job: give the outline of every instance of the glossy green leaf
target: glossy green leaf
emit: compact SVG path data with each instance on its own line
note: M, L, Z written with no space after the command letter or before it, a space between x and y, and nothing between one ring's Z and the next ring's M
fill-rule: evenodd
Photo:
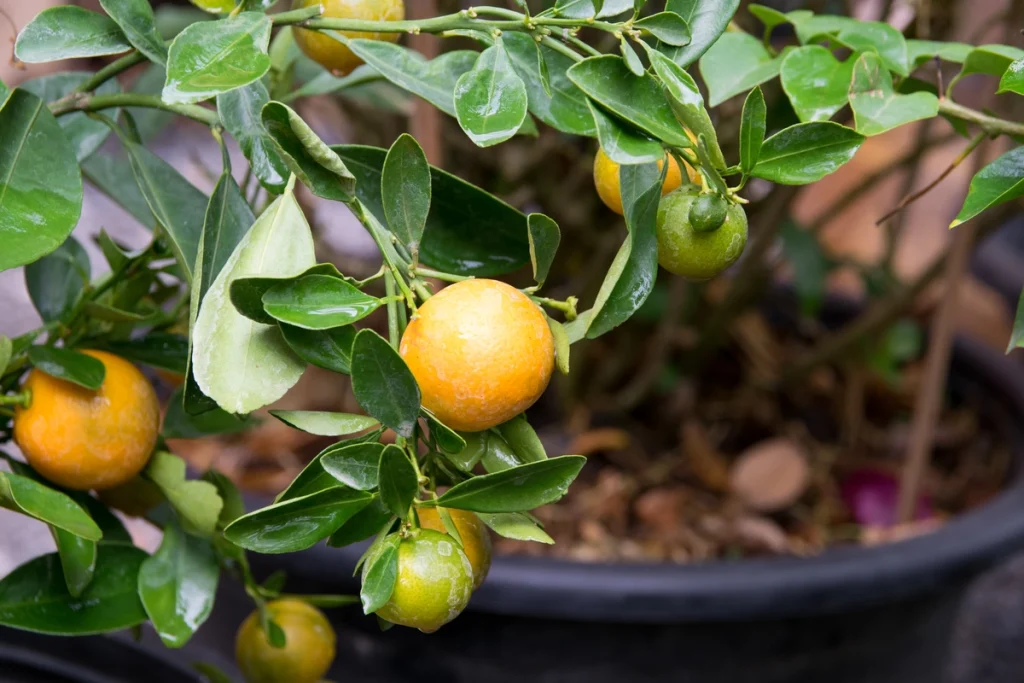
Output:
M291 171L316 195L328 199L343 201L350 199L354 191L355 179L337 154L327 146L294 110L278 102L269 102L262 110L261 119L277 150Z
M418 52L389 42L363 39L349 40L349 48L357 55L395 85L426 100L449 115L455 116L454 93L455 84L462 75L472 69L478 58L478 53L470 50L459 50L446 53L430 61Z
M562 132L575 135L592 136L596 134L594 123L590 115L586 95L568 79L566 72L575 62L570 58L544 45L538 45L530 35L518 32L506 32L502 37L504 46L515 70L526 86L528 98L529 111L546 124Z
M93 301L89 301L83 306L83 311L91 317L98 320L115 323L140 323L147 320L149 316L120 309L101 303Z
M463 275L492 276L514 271L529 262L529 253L526 218L523 214L492 195L442 170L431 167L432 194L430 211L420 250L421 261L440 270ZM387 150L371 147L345 145L333 147L357 178L356 196L383 224L386 220L380 195L381 173ZM486 224L487 230L479 229Z
M132 362L181 374L185 373L187 354L187 338L181 335L165 333L150 332L146 336L127 340L108 340L102 344L102 348Z
M525 463L536 462L547 459L545 448L536 433L523 414L520 415L498 426L497 430L501 436L512 449L520 461Z
M554 260L560 241L560 233L557 223L548 216L538 213L528 215L528 229L531 263L535 280L540 286L544 283Z
M633 9L633 0L556 0L554 7L557 15L564 17L578 19L584 19L594 17L600 18L617 16Z
M553 335L555 348L555 364L560 373L568 376L570 368L570 340L567 330L563 324L549 317L548 316L547 321Z
M783 184L799 185L812 183L833 172L851 159L864 140L863 135L833 122L810 122L795 125L785 129L768 138L762 147L759 160L754 169L752 175Z
M365 574L363 578L360 596L364 614L370 614L384 606L391 598L398 576L398 555L401 538L398 534L391 534L384 539L377 550L367 562Z
M692 144L667 104L666 96L656 80L649 75L639 77L631 73L621 58L610 55L585 59L568 70L568 77L591 98L607 110L631 123L652 136L669 144L688 147Z
M172 112L148 107L127 107L123 109L130 114L135 123L135 127L138 132L140 140L145 144L150 144L169 127L175 116ZM131 92L139 94L160 96L166 77L166 69L160 64L151 63L132 84Z
M92 582L78 598L71 596L65 584L58 554L40 556L18 567L0 582L0 625L55 635L87 635L121 630L143 623L147 617L137 594L137 577L140 565L147 556L142 550L126 545L101 546Z
M268 554L288 553L306 549L335 532L350 518L369 503L372 498L370 494L341 487L334 487L305 496L274 504L239 518L224 530L225 537L232 542L248 550Z
M365 294L348 282L325 275L307 275L299 279L277 284L263 295L264 310L275 319L293 326L314 330L328 329L348 325L367 316L381 305L381 300Z
M223 502L222 510L219 516L219 525L225 526L246 513L245 504L241 493L236 485L225 475L213 469L208 469L203 476L203 480L208 481L215 486Z
M57 120L75 151L77 159L81 162L97 150L110 133L110 129L103 123L90 118L82 111L61 116ZM33 93L45 102L50 103L65 97L92 75L91 72L77 71L51 74L23 82L19 87ZM106 95L121 92L116 80L112 79L102 84L95 90L95 94ZM111 116L116 117L118 109L107 111Z
M631 73L641 78L645 73L645 68L643 63L636 52L630 45L627 39L624 37L620 39L619 50L624 62Z
M876 53L887 68L905 77L909 73L907 45L903 35L894 27L884 22L874 21L863 21L847 17L827 15L815 15L795 21L796 31L801 42L805 44L825 38L830 38L855 51Z
M381 443L357 443L333 450L321 457L321 465L326 472L346 486L355 490L366 491L376 488L378 484L378 473L382 455L385 448Z
M125 210L147 229L153 229L154 217L139 187L133 170L127 159L121 155L109 154L104 151L96 151L81 163L83 176L92 185Z
M120 28L131 44L151 61L162 65L167 61L167 51L163 39L156 27L154 14L149 0L99 0L100 5Z
M825 121L847 104L855 62L853 58L840 63L830 51L820 45L809 45L792 50L782 62L780 76L782 85L800 121Z
M189 26L176 37L170 46L167 63L167 77L162 96L166 103L195 103L246 85L261 78L270 68L270 59L267 53L272 25L271 18L259 12L245 12L214 22L198 22Z
M290 188L267 208L239 243L210 287L199 310L194 329L193 373L202 391L230 413L247 413L275 401L297 382L306 366L286 344L278 327L259 324L236 312L230 300L230 285L235 280L246 277L290 277L298 274L315 264L314 247L310 228Z
M586 462L583 456L568 455L522 465L492 474L478 476L456 485L444 493L437 501L438 506L489 513L510 512L523 512L558 500L563 496Z
M305 432L322 436L345 436L378 426L377 420L367 416L343 413L316 411L299 411L271 410L270 414L288 425Z
M324 276L354 284L358 281L343 275L332 263L320 263L309 268L297 275L283 278L271 277L259 277L241 278L232 282L230 289L230 296L232 304L237 311L249 319L266 324L275 324L277 320L264 310L263 299L264 295L277 286L292 285L302 278L310 276Z
M614 162L621 165L643 164L664 160L665 151L661 144L633 130L625 123L604 113L598 106L590 101L590 107L601 149Z
M61 348L42 346L32 346L29 350L28 355L32 365L41 371L54 377L74 383L91 390L96 390L102 385L105 375L105 368L102 362L97 359L78 352Z
M492 530L500 536L515 540L539 542L546 544L554 544L554 540L535 522L526 514L518 512L510 513L477 513L480 519Z
M206 481L186 479L186 463L179 457L165 451L157 451L152 457L143 473L146 479L154 483L177 513L186 531L208 537L214 533L223 505L216 486Z
M378 496L374 496L369 504L353 516L339 529L329 537L327 544L332 547L342 547L365 540L379 533L385 525L390 526L395 518L383 503Z
M628 234L605 277L596 299L587 330L587 338L596 338L623 323L643 304L652 289L657 276L658 254L656 231L657 210L661 196L661 179L655 165L651 164L642 166L620 166L620 180Z
M472 70L459 77L454 92L456 114L459 124L475 144L481 147L487 147L501 143L513 137L523 124L528 111L528 96L525 84L516 72L503 45L499 42L481 53Z
M720 38L739 7L739 0L666 0L665 9L681 16L686 22L690 30L691 40L687 45L679 48L662 48L665 53L680 66L685 67L697 61Z
M908 39L906 41L909 65L913 68L921 65L930 59L936 56L945 61L957 63L963 63L969 54L974 48L970 45L962 43L924 40Z
M352 349L352 388L358 402L367 413L376 418L384 425L393 429L399 434L408 438L412 437L420 406L421 395L416 381L408 367L395 349L375 332L365 328L357 334Z
M766 106L762 91L759 86L751 90L745 101L741 115L740 138L740 166L744 173L748 173L753 170L759 158L766 130Z
M784 60L783 56L773 57L758 39L748 34L739 32L729 32L721 36L702 58L699 65L700 72L709 89L709 104L713 107L779 75L781 65Z
M952 228L964 223L989 208L1018 198L1024 194L1024 147L1018 147L1002 155L979 171L972 179L962 208L950 226Z
M776 27L783 24L792 23L790 17L785 13L771 7L759 4L753 3L747 7L749 12L760 20L764 25L767 32L771 31Z
M253 173L266 189L276 194L283 194L289 174L288 166L277 150L271 137L264 127L261 118L262 109L269 101L269 95L263 82L258 80L246 86L217 95L217 109L225 128L235 138L252 167Z
M361 436L344 439L326 448L314 457L286 488L276 497L275 502L280 502L309 495L326 489L341 486L340 482L325 471L322 466L321 462L324 457L338 450L360 443L377 443L384 428L379 428L369 433Z
M676 47L687 45L691 40L690 29L685 20L679 15L673 12L660 12L642 18L634 23L634 27L653 36L665 44Z
M15 88L0 109L0 244L0 271L30 263L55 250L68 237L78 221L82 204L82 181L74 150L57 121L40 98L30 92Z
M54 251L39 260L27 265L24 270L25 281L30 299L44 322L59 320L64 315L70 311L84 287L89 282L91 270L88 255L74 237L70 237Z
M171 648L181 648L209 616L213 607L220 572L217 558L210 540L187 534L174 522L165 526L161 545L154 555L146 559L139 568L138 591L147 615L164 644Z
M43 10L19 32L15 46L15 56L21 61L33 63L116 54L128 51L132 46L118 25L109 17L71 5L63 5Z
M1001 77L997 94L1007 92L1013 92L1020 95L1024 95L1024 56L1010 64Z
M656 50L647 50L651 63L663 85L671 107L677 119L695 135L703 135L708 142L708 150L715 168L724 168L726 164L717 138L717 134L705 106L702 94L692 76L681 67Z
M347 75L339 77L326 70L322 71L315 77L290 93L284 101L292 101L304 97L334 93L358 86L379 81L383 78L379 72L368 64L364 64L359 66ZM273 60L273 44L272 44L271 55Z
M98 556L98 547L97 543L51 526L50 531L54 539L66 585L69 594L74 597L80 597L92 581Z
M68 496L30 478L7 472L0 471L0 506L7 507L87 540L98 541L102 536L102 532L86 511Z
M381 500L393 514L403 519L407 516L418 489L418 484L416 472L406 453L395 445L388 445L380 454L378 474L378 482ZM329 469L325 463L325 469Z
M356 329L350 326L326 330L309 330L282 324L280 328L287 345L303 360L318 367L349 375L351 366L351 350L356 334Z
M938 98L931 93L923 92L902 95L894 93L891 75L875 53L865 53L856 61L849 93L850 103L854 116L857 132L867 136L876 135L913 121L935 117L938 113Z
M212 435L239 433L254 425L250 421L226 412L215 406L195 414L187 412L182 400L182 389L174 393L169 401L163 423L161 434L164 438L194 439Z
M973 48L964 58L962 69L955 79L954 83L965 76L978 73L1001 77L1012 63L1024 57L1024 50L1006 45L992 44Z
M383 206L388 228L405 244L412 254L418 254L420 242L425 228L431 200L431 183L430 168L423 150L412 136L403 133L395 142L389 150L382 170L381 191Z
M445 425L441 422L431 413L425 409L421 409L421 413L427 421L431 436L441 450L448 453L461 453L466 447L466 441L455 431Z

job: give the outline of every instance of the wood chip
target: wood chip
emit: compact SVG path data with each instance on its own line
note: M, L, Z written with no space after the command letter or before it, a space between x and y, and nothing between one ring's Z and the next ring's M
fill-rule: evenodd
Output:
M762 512L774 512L790 506L800 498L808 486L809 478L809 467L801 448L796 442L787 438L775 438L758 443L746 450L735 462L729 474L729 488L738 499L750 508Z

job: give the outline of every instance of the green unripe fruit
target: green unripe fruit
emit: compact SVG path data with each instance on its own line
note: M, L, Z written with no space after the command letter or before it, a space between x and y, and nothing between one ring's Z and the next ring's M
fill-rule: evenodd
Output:
M688 218L693 230L700 232L708 232L716 230L722 226L726 219L730 202L719 195L713 194L700 194L692 203L689 213Z
M727 209L725 219L719 228L708 232L696 231L690 221L691 210L698 196L683 190L676 190L662 199L659 205L657 222L658 260L660 265L669 271L692 280L701 281L713 278L737 261L742 253L747 240L747 218L741 206L732 203Z

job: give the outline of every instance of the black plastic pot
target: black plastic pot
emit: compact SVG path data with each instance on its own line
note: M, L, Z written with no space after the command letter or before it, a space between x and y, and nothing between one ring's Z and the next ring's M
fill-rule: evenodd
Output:
M435 680L481 683L600 683L604 682L785 683L935 683L943 679L954 621L964 592L972 578L1024 545L1024 480L1019 475L1024 454L1024 375L1016 363L970 340L956 342L950 388L954 393L980 395L1012 446L1019 466L1007 489L988 504L954 520L933 534L878 548L836 548L812 559L778 558L743 561L718 561L685 566L641 564L583 564L537 558L496 558L488 580L475 595L466 613L431 636L400 627L381 633L374 619L361 616L358 609L334 611L339 634L337 680L383 683ZM292 590L349 592L359 590L351 570L362 548L332 549L322 546L291 556L253 557L261 569L286 568Z
M9 683L200 683L195 672L181 667L169 653L143 647L120 636L96 636L77 638L65 638L46 636L0 627L0 682Z

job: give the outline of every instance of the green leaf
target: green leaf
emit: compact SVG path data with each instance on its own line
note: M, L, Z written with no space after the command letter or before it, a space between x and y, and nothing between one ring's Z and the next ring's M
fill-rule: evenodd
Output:
M247 413L275 401L297 382L306 366L286 344L278 327L264 325L251 321L235 311L229 296L231 282L244 277L290 277L298 274L315 264L314 246L309 226L290 188L267 208L239 243L210 287L200 307L194 330L193 373L202 391L230 413Z
M325 330L308 330L287 325L280 325L280 329L287 344L302 360L325 369L344 374L349 374L351 366L351 350L356 334L356 329L350 326Z
M784 24L791 23L791 18L785 13L768 6L752 3L747 8L749 12L760 20L765 25L765 31L770 33L775 27Z
M424 408L421 408L421 413L426 420L430 431L431 436L441 450L447 453L461 453L466 447L466 441L458 433L442 423L434 415Z
M91 390L99 389L105 378L105 367L100 360L75 351L59 348L43 346L32 346L28 352L29 359L34 367L47 374L59 379L69 381Z
M242 496L236 485L228 477L213 469L209 469L203 476L203 480L208 481L215 486L223 502L223 506L219 518L219 525L225 526L246 513L245 506Z
M661 12L642 18L634 23L634 27L652 35L664 44L678 47L690 44L691 38L689 26L681 16L673 12Z
M343 280L324 275L307 275L296 280L287 281L274 286L263 295L264 310L275 319L293 326L314 330L327 329L348 325L362 319L382 305L381 300L363 293L357 288Z
M81 162L98 149L110 133L110 129L103 123L90 118L82 111L61 116L57 120L75 151L77 159ZM19 87L32 93L41 98L44 102L51 103L66 96L92 76L92 72L64 72L44 76L23 82ZM120 88L116 80L112 79L104 83L95 90L96 94L105 95L119 93ZM108 111L114 118L117 114L117 109Z
M349 488L364 491L368 491L378 486L378 473L382 455L385 448L381 443L356 443L332 450L321 458L321 465L327 473Z
M656 231L657 210L661 196L661 178L655 165L621 166L619 172L628 234L612 264L597 296L587 330L587 338L596 338L623 323L643 304L652 289L657 276L658 254Z
M171 648L181 648L209 616L213 607L219 576L218 560L210 540L189 535L173 522L165 526L162 542L156 553L141 564L138 579L138 592L147 614L164 645Z
M0 335L0 375L4 374L13 354L13 344L10 338L4 335Z
M692 143L666 103L666 96L656 79L649 75L639 77L631 73L621 58L613 55L587 58L568 70L568 77L591 98L607 110L667 144L690 147Z
M270 59L267 53L272 25L271 18L260 12L244 12L238 15L213 22L197 22L184 29L174 40L170 46L167 63L167 78L162 95L164 102L185 104L198 102L246 85L261 78L270 68Z
M15 56L23 62L34 63L117 54L130 50L132 46L116 23L107 16L70 5L51 7L39 13L18 35L15 47Z
M420 391L415 379L399 353L374 331L365 328L357 334L352 349L352 389L360 406L384 425L393 429L399 434L408 438L412 437L419 411L421 398Z
M923 92L902 95L894 93L891 75L875 53L865 53L856 61L849 93L850 103L854 116L857 132L867 136L876 135L913 121L935 117L938 113L938 98L931 93Z
M367 416L343 413L314 411L299 411L271 410L270 414L285 423L297 429L320 436L345 436L378 426L377 420Z
M135 363L142 364L180 374L184 374L186 369L187 349L187 338L181 335L155 332L150 332L147 336L125 340L109 340L102 343L102 348Z
M910 39L906 40L908 58L908 62L913 69L936 56L945 61L957 63L963 63L974 48L970 45L962 43Z
M819 45L811 45L792 50L782 62L780 74L782 86L801 121L825 121L847 104L855 60L838 61L829 50Z
M1024 57L1015 61L1008 67L1001 77L997 94L1008 92L1013 92L1020 95L1024 95Z
M383 503L378 496L374 496L369 504L350 519L328 539L327 545L331 547L342 547L365 540L382 532L385 525L390 529L395 518Z
M277 320L264 310L263 298L273 287L288 285L292 286L301 279L310 276L325 276L338 280L343 280L351 284L357 284L356 280L343 275L332 263L319 263L294 276L281 278L269 277L259 277L243 278L233 281L230 288L230 297L232 304L237 311L250 320L266 324L276 324Z
M203 678L208 683L232 683L232 680L221 668L214 664L206 662L192 662L191 665Z
M96 151L81 163L83 176L96 188L135 218L139 224L148 229L153 228L154 218L145 198L140 189L131 166L123 156Z
M405 520L418 489L418 485L416 472L406 453L395 445L388 445L380 454L378 477L381 500L393 514Z
M538 213L528 215L528 232L530 248L530 255L534 278L538 285L542 285L546 279L556 254L560 240L560 233L557 223L548 216Z
M666 152L660 143L630 129L627 124L605 114L594 102L589 103L601 148L612 161L621 165L645 164L663 160Z
M497 429L500 435L511 448L521 462L536 462L547 459L545 448L536 433L523 414L520 415L498 426Z
M690 28L691 41L685 47L662 49L670 58L683 68L695 62L716 42L723 33L739 7L739 0L666 0L665 9L681 16Z
M1024 147L1018 147L1002 155L979 171L972 179L962 208L949 227L953 228L976 216L988 208L1016 199L1024 194Z
M1024 50L1014 47L996 44L974 47L964 58L962 69L950 84L950 88L963 77L973 74L984 74L1001 77L1012 63L1024 57Z
M759 86L751 90L746 99L742 110L740 132L740 166L744 173L748 173L753 170L759 158L766 128L766 106L762 91Z
M80 597L91 582L94 575L98 552L98 547L97 543L75 535L51 526L50 530L55 542L68 592L72 597Z
M178 514L186 531L208 537L214 533L223 505L216 486L206 481L186 479L186 465L182 459L168 452L156 451L144 471L144 476L158 487L170 504Z
M645 72L645 67L636 52L629 44L625 37L620 39L620 53L626 65L630 72L639 77L643 76Z
M355 191L355 179L342 160L330 147L326 145L294 110L278 102L271 102L264 106L261 115L263 125L274 141L276 149L292 172L316 195L331 200L348 201Z
M773 57L758 39L746 33L730 32L721 36L700 60L700 72L709 89L709 105L714 107L723 102L758 85L774 78L779 74L784 56Z
M168 403L161 434L164 438L193 439L219 434L232 434L244 431L254 425L250 422L226 412L215 406L198 414L189 414L183 405L182 389L175 391Z
M137 577L140 565L148 556L142 550L126 545L107 545L100 548L92 582L77 599L69 593L62 574L59 556L55 553L38 557L18 567L0 582L0 625L52 635L85 635L117 631L141 624L147 619L137 592Z
M782 184L800 185L812 183L833 172L851 159L864 140L863 136L853 130L832 122L809 122L795 125L785 129L765 140L759 160L751 175Z
M873 52L877 54L886 68L903 76L909 75L907 44L902 34L892 26L884 22L874 21L863 21L848 17L825 15L816 15L794 21L799 39L805 44L826 38L830 38L857 52Z
M30 263L55 250L70 235L80 216L83 195L81 177L74 150L57 121L40 98L30 92L17 88L9 94L0 111L0 244L0 271Z
M429 212L431 197L431 181L430 168L423 150L414 138L407 134L402 134L393 144L388 153L382 170L381 191L383 206L388 228L405 244L412 254L417 255Z
M28 477L0 471L0 506L9 508L90 541L98 541L102 536L102 532L86 511L68 496Z
M478 476L456 485L444 493L437 501L437 506L489 513L526 511L558 500L563 496L586 462L583 456L568 455L522 465L492 474Z
M431 207L421 247L421 260L432 267L451 273L465 275L492 276L514 271L529 262L526 216L494 196L442 170L431 167ZM371 147L343 145L333 147L357 178L356 196L379 221L386 222L380 191L382 170L387 150ZM488 230L481 230L480 225L486 225Z
M502 537L516 540L540 542L546 544L554 544L554 540L529 516L520 512L511 513L476 513L489 528Z
M454 91L457 80L473 68L478 58L478 52L467 50L459 50L445 53L432 60L427 60L419 52L385 41L362 39L351 39L348 44L350 50L395 85L426 100L450 116L456 116L454 101Z
M335 76L329 71L321 71L317 76L303 84L295 90L288 94L287 101L292 101L305 97L334 93L362 85L379 81L383 78L379 72L368 64L364 64L357 67L350 73L342 77ZM273 59L273 43L270 51Z
M370 614L384 606L391 598L398 576L398 556L401 537L397 534L391 534L384 539L374 555L367 562L365 575L363 578L360 599L365 614Z
M340 487L334 487L301 497L274 504L239 518L225 529L224 533L226 538L240 547L259 553L272 554L295 552L309 548L336 531L350 518L368 504L373 497L369 494Z
M612 17L633 9L633 0L555 0L555 11L559 16L577 19Z
M168 128L174 118L174 114L168 111L147 107L127 107L123 110L129 113L133 119L141 141L145 144L150 144L162 133ZM163 65L157 64L150 64L132 84L131 92L141 94L159 96L166 78L166 71ZM112 79L108 84L112 82L116 83L116 79Z
M526 119L528 107L528 95L525 84L516 72L501 41L481 53L473 69L460 76L454 90L456 116L461 127L478 147L489 147L503 142L514 136Z
M708 150L715 168L724 168L726 164L717 138L717 134L705 106L702 94L693 78L681 67L656 50L648 50L648 55L658 77L662 82L671 107L677 119L696 135L703 135L708 142Z
M362 436L345 439L329 446L315 456L291 483L276 497L275 502L280 502L309 495L330 488L339 487L340 483L323 469L321 462L324 457L336 451L354 444L365 443L377 443L384 428L380 428Z
M560 373L568 376L570 368L570 339L564 325L548 316L547 321L553 335L555 347L555 360L556 366Z
M147 320L149 316L119 309L109 305L91 301L84 305L83 309L86 314L95 319L114 323L140 323Z
M88 255L80 244L73 237L69 238L55 250L41 259L24 267L25 281L30 299L44 322L59 320L63 316L68 313L77 300L82 290L89 281L91 272Z
M270 101L267 90L263 82L258 80L246 86L217 95L217 109L225 128L235 138L252 167L253 173L264 187L275 194L280 194L284 192L289 174L288 166L278 152L273 140L263 125L261 117L262 108Z
M546 124L564 133L585 136L594 136L596 132L590 115L586 96L569 79L566 72L575 62L570 58L544 45L538 44L528 33L508 32L502 35L503 44L515 70L526 86L528 98L529 111Z
M132 45L153 62L161 65L165 64L167 57L167 50L155 24L155 20L152 8L148 0L99 0L101 6L121 29Z

